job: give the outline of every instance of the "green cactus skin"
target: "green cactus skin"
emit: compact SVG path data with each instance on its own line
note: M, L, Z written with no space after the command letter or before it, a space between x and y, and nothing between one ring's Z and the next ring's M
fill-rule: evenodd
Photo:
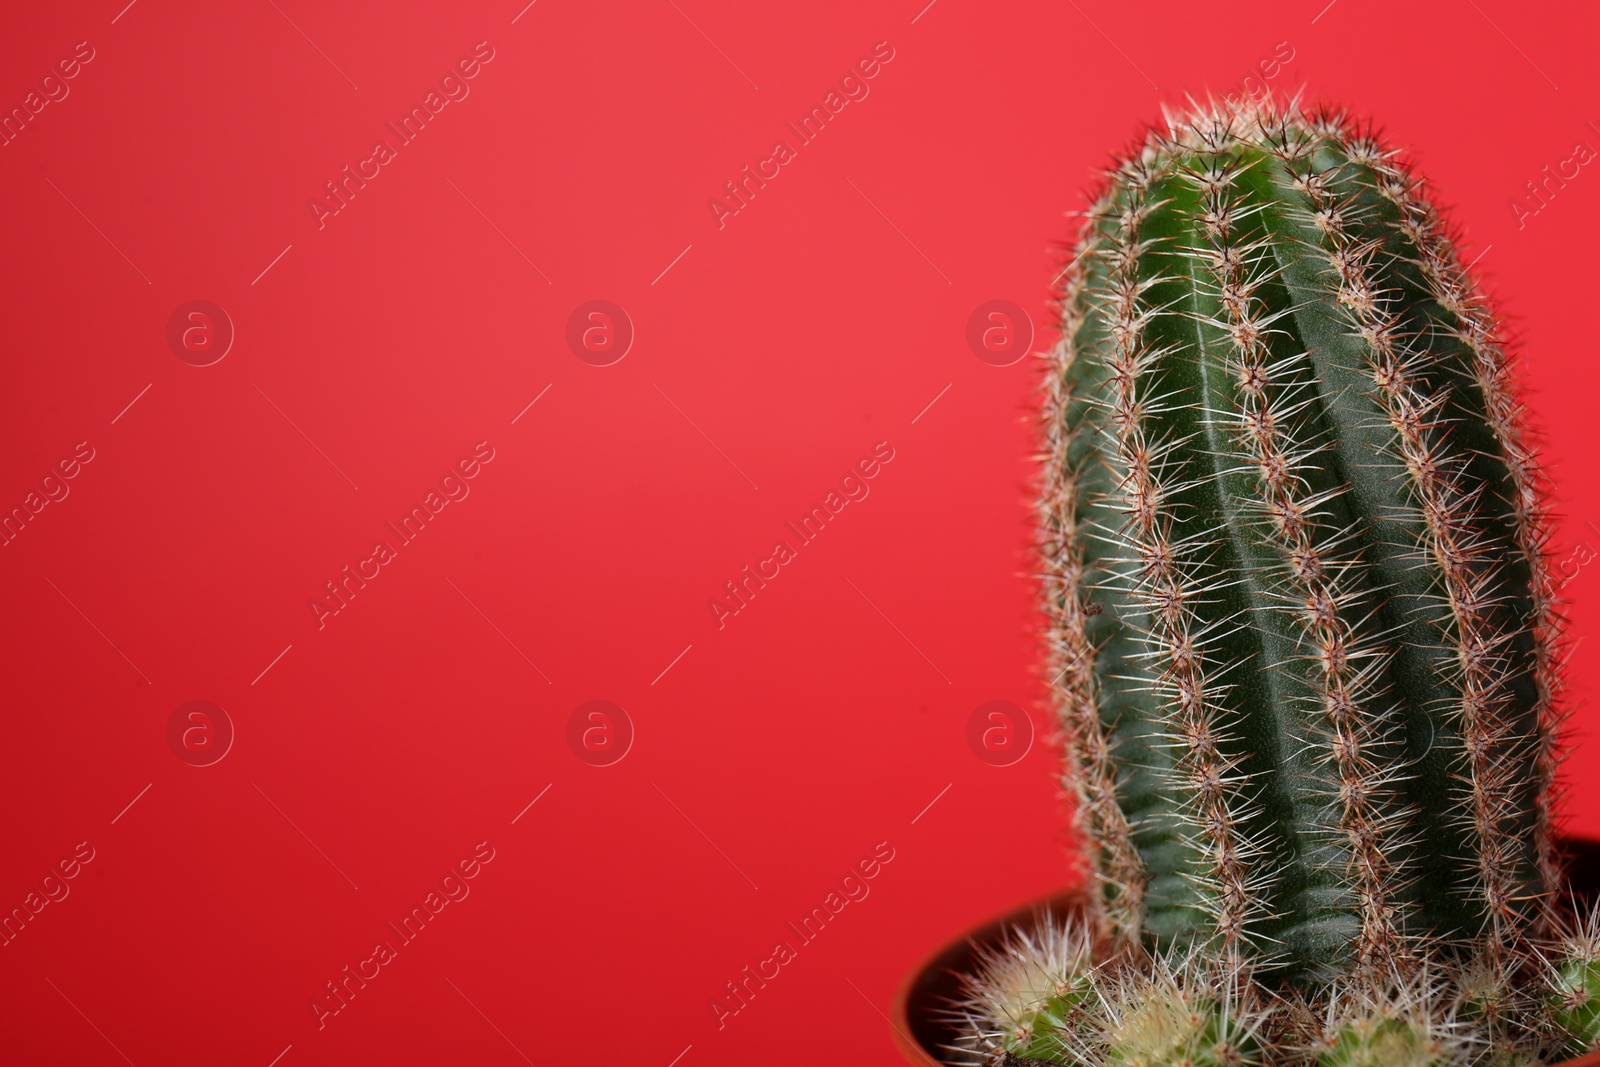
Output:
M1542 493L1501 340L1417 179L1369 134L1340 117L1272 106L1197 111L1151 137L1117 169L1091 213L1062 291L1063 338L1051 357L1046 400L1045 585L1058 704L1103 933L1125 942L1242 944L1297 988L1393 974L1423 942L1482 956L1504 974L1520 964L1561 886L1549 818L1558 707Z

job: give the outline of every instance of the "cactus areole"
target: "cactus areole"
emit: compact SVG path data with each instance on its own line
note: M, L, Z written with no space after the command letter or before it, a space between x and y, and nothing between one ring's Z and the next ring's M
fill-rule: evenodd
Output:
M1542 502L1500 338L1417 179L1372 136L1341 119L1274 107L1200 112L1151 137L1114 175L1090 213L1062 296L1063 336L1050 364L1044 505L1050 642L1081 825L1108 933L1162 944L1198 935L1249 946L1299 985L1392 968L1422 938L1511 960L1540 923L1558 882L1547 803L1554 755L1551 607L1544 594Z

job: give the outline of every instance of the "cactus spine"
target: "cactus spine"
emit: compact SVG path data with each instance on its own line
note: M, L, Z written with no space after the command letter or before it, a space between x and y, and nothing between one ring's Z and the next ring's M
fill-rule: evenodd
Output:
M1264 1005L1265 1062L1321 1057L1331 1067L1398 1055L1416 1064L1520 1055L1547 1039L1549 998L1531 974L1565 893L1549 820L1557 757L1556 613L1545 578L1547 530L1540 476L1524 436L1503 342L1419 181L1373 134L1339 115L1274 104L1200 107L1153 132L1116 168L1087 218L1061 293L1062 339L1050 358L1045 407L1046 473L1041 505L1051 668L1092 888L1088 938L1105 945L1103 1006L1126 1001L1131 973L1151 984L1178 951L1210 962L1225 986L1247 972ZM970 1010L982 1017L985 979L978 978Z

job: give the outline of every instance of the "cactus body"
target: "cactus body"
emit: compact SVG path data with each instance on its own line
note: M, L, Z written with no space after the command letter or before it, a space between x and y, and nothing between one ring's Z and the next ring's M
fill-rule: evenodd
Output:
M1553 609L1544 593L1541 499L1500 342L1418 181L1372 138L1340 119L1274 108L1204 111L1154 135L1119 168L1091 213L1062 296L1063 337L1051 361L1047 406L1048 475L1042 504L1052 656L1081 828L1099 889L1095 907L1109 935L1161 945L1204 938L1248 949L1292 984L1312 988L1352 976L1384 981L1425 941L1514 967L1557 885L1546 801L1554 759Z
M1156 997L1147 996L1114 1024L1105 1042L1101 1061L1108 1067L1240 1067L1257 1062L1259 1048L1249 1036L1238 1032L1212 1002L1164 993Z
M983 1032L974 1036L967 1051L976 1052L978 1046L992 1046L1020 1062L1058 1062L1063 1036L1093 1014L1092 947L1090 934L1082 923L1059 924L1045 914L1035 919L1036 930L1014 932L1005 942L981 955L979 973L971 979L974 988L961 1013Z
M1330 1048L1318 1058L1317 1067L1445 1067L1449 1061L1442 1058L1438 1044L1430 1039L1424 1026L1403 1018L1376 1016L1348 1024L1335 1035Z
M1600 960L1578 957L1563 961L1556 969L1552 982L1553 987L1551 1000L1557 1021L1570 1038L1570 1051L1580 1053L1600 1045Z
M1048 359L1041 524L1050 667L1091 891L1084 927L1015 937L967 982L965 1049L984 1064L1263 1067L1529 1067L1557 1054L1600 1046L1600 915L1573 923L1551 825L1561 707L1542 480L1525 437L1504 345L1419 180L1369 133L1341 117L1271 102L1198 108L1151 133L1114 171L1087 218L1061 292L1062 337Z
M1600 1047L1600 910L1595 910L1581 924L1569 923L1556 944L1548 976L1544 1001L1565 1041L1564 1051L1576 1054Z

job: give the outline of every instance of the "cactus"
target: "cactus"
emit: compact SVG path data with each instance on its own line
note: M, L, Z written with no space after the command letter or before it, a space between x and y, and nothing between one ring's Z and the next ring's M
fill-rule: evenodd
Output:
M1467 1039L1450 1040L1454 1035L1447 1026L1441 1027L1422 999L1412 990L1401 990L1393 1001L1362 1005L1328 1027L1322 1045L1317 1051L1316 1067L1447 1067L1452 1063L1470 1059L1472 1051Z
M1032 930L1011 930L999 944L981 949L976 973L969 979L972 987L956 1018L968 1021L969 1039L962 1051L974 1054L983 1048L994 1048L1019 1060L1051 1060L1059 1046L1060 1034L1072 1032L1092 1010L1094 955L1093 937L1082 922L1060 923L1046 913L1035 917Z
M1050 668L1087 873L1091 995L1047 1042L1034 1026L1025 1045L1004 1039L984 975L969 986L970 1047L998 1062L1209 1063L1189 1046L1122 1056L1106 1038L1129 1019L1215 1019L1219 988L1241 985L1255 1051L1233 1049L1240 1061L1347 1067L1531 1062L1556 1047L1564 1021L1600 1030L1600 958L1558 938L1565 887L1550 816L1559 754L1558 613L1546 578L1548 529L1543 482L1523 424L1505 343L1417 176L1367 128L1337 113L1274 101L1197 105L1151 132L1115 169L1089 212L1060 293L1062 338L1048 359L1041 520ZM1210 975L1210 991L1164 975L1177 958Z
M1593 912L1576 928L1569 922L1557 939L1553 957L1547 957L1547 1002L1554 1015L1559 1032L1566 1038L1564 1050L1576 1054L1600 1047L1600 912Z
M1262 1063L1264 1014L1253 1003L1247 968L1232 954L1216 959L1197 958L1193 948L1181 955L1157 956L1143 965L1137 958L1110 970L1110 979L1094 983L1102 1010L1086 1033L1075 1034L1064 1044L1074 1060L1114 1067L1255 1067Z

